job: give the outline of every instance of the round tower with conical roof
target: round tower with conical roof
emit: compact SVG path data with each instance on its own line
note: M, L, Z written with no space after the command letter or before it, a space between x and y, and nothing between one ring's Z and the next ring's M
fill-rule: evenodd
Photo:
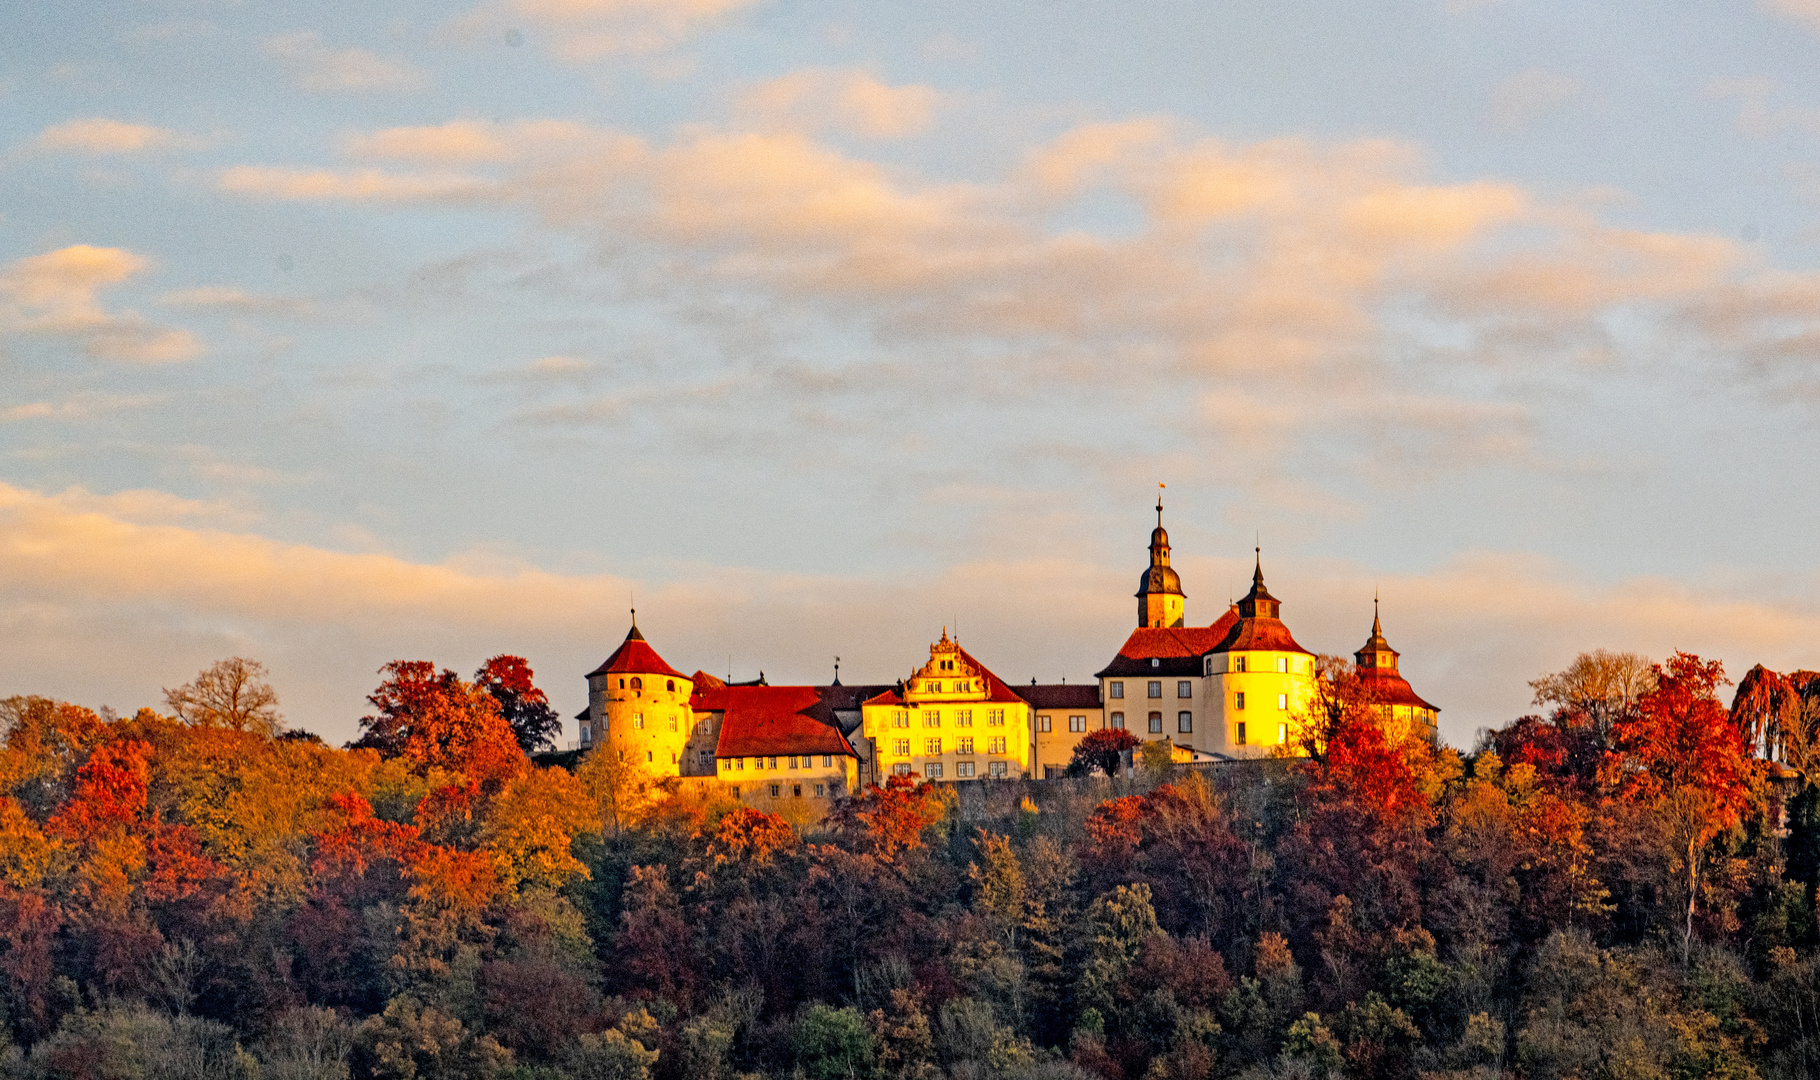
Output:
M638 763L659 776L681 775L685 767L685 753L694 722L691 706L692 681L668 665L648 643L637 626L634 613L632 626L623 642L605 662L588 675L590 730L583 744L592 743L597 751L616 754L622 761Z
M1178 574L1170 565L1170 547L1167 533L1162 524L1162 500L1159 494L1156 508L1157 525L1152 534L1150 546L1150 565L1142 576L1136 597L1138 601L1138 626L1177 628L1185 626L1185 598Z

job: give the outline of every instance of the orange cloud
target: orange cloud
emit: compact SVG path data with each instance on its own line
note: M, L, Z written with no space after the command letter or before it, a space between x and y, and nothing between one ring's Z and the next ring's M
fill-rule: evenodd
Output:
M128 123L98 117L72 120L44 129L33 142L42 150L84 153L94 155L127 154L176 146L181 140L169 130L149 125Z
M96 358L134 363L164 363L192 359L201 349L190 332L154 325L132 310L108 311L101 306L97 294L103 288L118 284L148 268L147 259L123 249L76 245L19 260L0 270L0 335L17 334L56 336L76 340L85 352Z
M427 77L406 62L381 57L365 49L355 48L336 49L326 44L316 32L305 31L272 38L265 42L265 52L289 68L301 88L317 91L358 92L415 89L428 84Z
M466 31L507 29L522 21L541 28L549 34L552 53L574 62L595 60L605 56L651 54L674 47L733 12L751 5L756 0L504 0L479 7L457 22Z
M920 134L931 125L943 95L927 85L891 86L862 71L813 68L796 71L749 88L736 101L736 114L750 124L814 132L831 129L871 138L890 139Z

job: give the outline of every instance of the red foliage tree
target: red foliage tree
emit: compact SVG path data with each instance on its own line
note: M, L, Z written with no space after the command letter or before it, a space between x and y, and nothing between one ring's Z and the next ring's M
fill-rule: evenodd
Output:
M474 683L493 697L522 750L528 754L555 747L555 740L561 729L561 719L550 705L544 692L534 685L532 669L524 658L507 654L491 657L475 674Z
M902 853L922 847L923 830L941 819L945 810L942 797L936 787L920 782L920 776L911 775L891 775L883 788L874 785L857 795L841 802L830 816L837 829L859 840L862 846L882 860L891 861Z
M1611 749L1601 767L1601 777L1618 799L1650 805L1664 815L1682 852L1687 900L1683 954L1691 948L1704 849L1715 836L1737 824L1750 801L1757 768L1747 735L1717 699L1717 688L1726 682L1722 663L1679 651L1664 665L1657 665L1658 688L1640 697L1636 711L1613 724Z
M1110 777L1115 775L1120 765L1123 754L1137 747L1140 741L1130 731L1120 728L1105 728L1088 733L1074 748L1067 770L1069 776L1086 776L1097 770Z

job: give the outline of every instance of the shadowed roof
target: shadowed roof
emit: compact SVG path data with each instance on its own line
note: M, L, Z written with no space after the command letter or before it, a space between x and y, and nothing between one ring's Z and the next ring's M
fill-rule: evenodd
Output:
M1133 631L1110 664L1094 677L1135 677L1145 675L1200 675L1199 658L1213 649L1240 622L1236 609L1230 608L1213 624L1206 627L1138 627ZM1161 661L1156 666L1149 663L1153 659Z
M1097 709L1101 706L1098 684L1037 684L1018 688L1018 693L1035 709Z

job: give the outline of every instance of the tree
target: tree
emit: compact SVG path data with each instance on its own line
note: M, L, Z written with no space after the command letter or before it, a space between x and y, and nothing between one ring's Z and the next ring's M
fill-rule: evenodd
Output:
M216 662L200 673L195 680L178 688L164 690L167 707L182 721L196 727L213 727L255 732L271 738L283 731L276 692L266 681L266 669L261 663L238 656Z
M488 692L498 704L501 715L511 728L522 750L529 754L545 749L554 749L561 729L561 720L549 703L545 693L534 685L532 670L524 658L503 653L488 660L475 674L474 683Z
M1548 707L1589 726L1602 737L1646 694L1656 687L1656 668L1647 657L1638 654L1599 649L1579 654L1565 670L1530 681L1535 705Z
M863 1016L853 1007L838 1008L818 1003L810 1008L797 1028L795 1040L798 1063L811 1080L850 1080L872 1076L876 1069L876 1053L873 1037Z
M352 746L375 748L385 755L409 758L420 774L436 768L460 772L491 790L521 771L526 763L516 737L501 715L496 699L485 690L464 681L447 669L438 673L432 663L421 661L392 661L379 671L388 676L368 699L378 712L359 721L366 733Z
M1066 774L1076 777L1087 776L1097 770L1109 777L1115 777L1124 753L1138 747L1140 740L1129 731L1121 728L1105 728L1088 733L1074 748Z
M1691 946L1704 848L1717 834L1737 824L1750 797L1755 766L1746 737L1717 699L1716 688L1724 682L1723 664L1678 651L1665 666L1655 666L1657 686L1639 698L1636 709L1612 725L1612 750L1603 766L1603 778L1624 798L1653 805L1666 817L1682 853L1687 895L1683 951L1684 960Z

